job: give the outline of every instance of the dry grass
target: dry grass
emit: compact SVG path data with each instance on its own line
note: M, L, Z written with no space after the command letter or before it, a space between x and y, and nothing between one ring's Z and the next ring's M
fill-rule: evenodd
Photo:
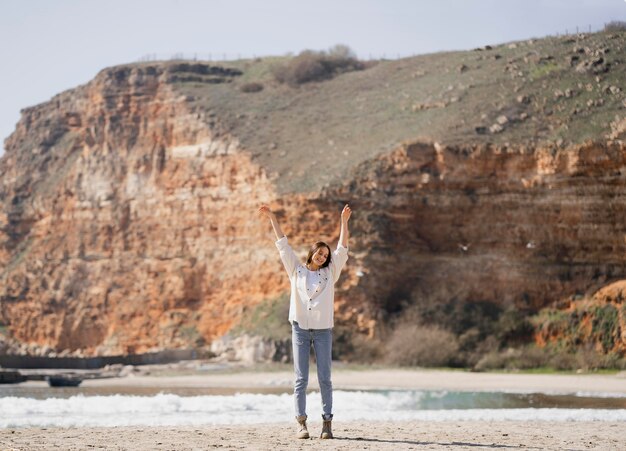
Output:
M348 47L339 45L335 47L328 52L317 52L309 50L304 51L294 58L284 63L275 65L271 70L276 80L294 87L308 82L329 80L340 74L357 70L364 70L365 64L356 59L355 55Z
M458 343L456 337L450 332L436 326L429 326L413 324L403 324L395 330L386 346L386 363L404 366L412 366L435 367L450 366L458 350Z
M606 32L622 32L626 31L626 22L622 21L611 21L605 25L604 30Z
M581 348L572 352L552 347L540 348L533 345L515 349L511 348L501 351L495 351L487 354L474 366L474 370L481 371L498 369L517 370L544 368L555 370L570 370L593 371L604 369L626 369L626 359L616 354L602 354L589 347Z
M254 93L262 91L264 87L263 84L256 82L250 82L241 85L240 90L245 93Z
M271 71L276 67L296 67L301 60L307 61L308 71L318 71L315 54L286 58L269 58L223 63L244 73L233 83L211 84L187 82L174 84L175 89L196 99L192 105L197 111L219 113L205 116L208 121L237 136L241 143L270 174L277 174L277 188L282 192L303 192L316 191L345 177L359 164L398 146L401 142L418 138L431 139L452 145L493 144L511 143L532 145L552 142L577 143L606 134L616 114L623 114L622 96L605 93L605 87L615 86L626 92L626 80L621 75L621 61L626 61L626 34L597 33L583 37L565 37L519 42L514 45L495 45L491 50L439 53L391 61L382 61L363 70L346 72L340 64L329 72L319 72L323 82L300 84L298 90L276 81ZM575 52L580 46L591 50L609 48L603 57L609 70L599 75L577 72L567 59L574 54L585 60L593 57ZM478 135L475 127L489 127L502 114L512 118L501 133ZM249 96L240 90L240 83L263 83L264 90ZM307 171L312 161L324 164L326 169L320 177L309 177ZM574 96L555 98L555 90L576 92ZM589 107L586 103L604 98L603 105ZM415 105L437 105L433 108L419 109ZM520 114L528 114L528 119L520 120ZM530 99L527 103L517 101L523 97Z

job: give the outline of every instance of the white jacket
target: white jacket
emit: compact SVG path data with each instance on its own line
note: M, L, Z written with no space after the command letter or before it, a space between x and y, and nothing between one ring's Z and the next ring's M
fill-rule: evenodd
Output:
M320 270L322 278L321 290L309 298L306 283L308 269L301 263L288 243L287 237L283 237L275 243L279 251L281 259L290 279L291 287L289 322L297 321L301 329L325 329L332 328L334 324L334 284L339 278L341 271L348 259L348 249L340 245L332 252L331 261L327 267Z

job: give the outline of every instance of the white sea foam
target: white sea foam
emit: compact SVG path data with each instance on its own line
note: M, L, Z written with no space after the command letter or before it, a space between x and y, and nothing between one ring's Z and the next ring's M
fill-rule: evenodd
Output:
M542 394L554 396L573 396L585 398L626 398L626 392L610 392L588 391L579 391L575 392L563 390L548 390L526 389L503 389L498 392L510 394ZM482 391L486 393L491 391Z
M607 398L626 398L626 393L614 392L595 392L583 391L575 392L575 396L580 397L586 397Z
M40 400L20 397L0 397L0 428L33 426L46 427L117 426L164 426L218 424L244 424L293 421L293 400L291 394L256 394L240 393L230 396L182 396L171 394L159 394L155 396L130 396L124 395L102 396L73 396L69 398L49 398ZM442 392L398 391L384 392L358 392L334 391L335 416L343 421L360 420L380 420L384 421L407 420L438 421L599 421L626 422L626 409L586 409L540 408L502 409L482 408L448 409L442 408L425 410L421 408L425 398L435 399L442 396ZM310 417L320 418L320 393L315 393L308 396Z

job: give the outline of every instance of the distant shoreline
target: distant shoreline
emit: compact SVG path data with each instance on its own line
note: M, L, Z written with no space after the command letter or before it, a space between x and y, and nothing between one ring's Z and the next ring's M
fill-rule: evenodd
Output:
M611 373L582 373L476 372L448 369L406 368L356 366L337 363L333 368L333 384L336 389L358 390L389 389L534 392L543 393L561 393L565 394L581 392L626 394L626 371ZM290 366L282 364L260 364L256 366L244 366L236 363L187 360L174 363L168 363L128 366L96 370L53 369L29 370L16 370L27 376L29 380L19 385L44 383L47 375L62 374L71 374L83 377L82 387L96 387L213 388L259 389L292 388L293 374ZM318 388L314 369L311 374L310 388Z
M360 370L336 368L333 371L333 385L335 389L400 389L478 391L507 391L569 393L586 392L626 394L626 371L611 375L599 374L537 374L515 373L481 373L458 371L419 369L366 369ZM292 387L293 373L287 370L269 371L260 371L253 369L242 369L235 372L225 372L183 375L141 375L116 378L85 380L83 386L95 386L172 387L243 388ZM310 388L317 388L317 378L311 373Z

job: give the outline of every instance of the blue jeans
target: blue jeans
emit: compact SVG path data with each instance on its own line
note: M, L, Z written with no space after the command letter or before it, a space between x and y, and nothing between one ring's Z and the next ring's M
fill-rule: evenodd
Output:
M313 344L317 365L317 375L321 393L323 414L325 418L332 418L332 386L331 377L332 343L332 329L302 329L295 320L292 325L292 337L295 379L294 393L296 416L306 415L306 392L308 384L310 352L311 344Z

